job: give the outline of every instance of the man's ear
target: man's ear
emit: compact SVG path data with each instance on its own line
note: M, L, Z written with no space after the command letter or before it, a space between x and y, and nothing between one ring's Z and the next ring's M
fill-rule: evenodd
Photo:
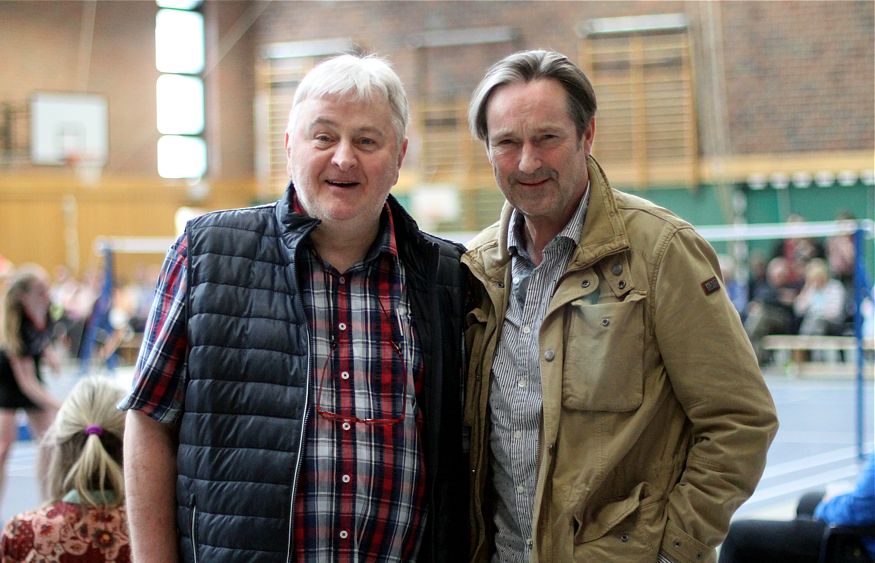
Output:
M391 186L394 186L399 181L400 177L400 172L401 166L406 155L407 150L408 146L408 139L405 137L402 142L398 152L397 161L397 165L395 170L394 179Z
M399 170L407 153L408 145L408 138L405 137L402 142L399 152L397 165Z
M288 130L284 134L284 146L287 158L286 169L290 179L292 175L291 156L290 136Z
M594 142L596 127L596 121L595 117L592 117L586 129L583 134L582 143L585 153L588 157L591 153Z

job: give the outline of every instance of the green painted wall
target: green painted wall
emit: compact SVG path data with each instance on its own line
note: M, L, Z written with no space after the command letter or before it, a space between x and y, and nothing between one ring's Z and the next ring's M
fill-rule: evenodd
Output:
M819 187L775 189L769 186L761 190L754 190L737 185L733 189L743 189L747 199L746 219L748 223L781 223L792 213L800 214L808 221L833 221L841 211L848 211L858 218L875 220L875 186L859 183L849 186L835 185L823 188ZM633 193L671 210L694 225L717 225L729 223L729 219L723 214L715 186L705 185L697 189L679 188L640 190L623 190L629 193ZM866 242L866 263L871 281L875 270L875 240L869 238ZM753 241L749 248L768 254L775 243L771 241ZM715 243L715 249L719 252L726 252L725 244Z

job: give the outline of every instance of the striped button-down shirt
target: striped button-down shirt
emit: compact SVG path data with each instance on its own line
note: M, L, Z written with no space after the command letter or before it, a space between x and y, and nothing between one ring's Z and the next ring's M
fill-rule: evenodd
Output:
M313 248L303 249L298 275L311 338L311 403L306 421L306 441L295 501L295 553L299 561L405 561L415 559L425 524L425 472L420 431L422 418L417 395L421 390L424 365L405 289L405 272L398 255L391 213L386 205L381 233L364 260L342 274L319 259ZM187 238L183 235L168 253L159 281L144 341L136 367L132 391L118 406L123 409L137 409L157 420L171 423L181 416L185 387Z
M516 209L512 212L508 235L508 250L512 258L512 287L501 336L493 363L489 404L493 431L490 436L491 464L497 494L495 518L496 530L496 552L493 561L510 562L528 562L531 554L532 519L537 470L542 401L538 336L548 304L580 239L586 212L589 188L568 224L544 249L542 263L536 268L525 249L524 218Z

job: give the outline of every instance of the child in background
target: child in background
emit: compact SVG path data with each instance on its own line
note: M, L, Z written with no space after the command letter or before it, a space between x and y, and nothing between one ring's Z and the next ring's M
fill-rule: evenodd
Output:
M6 525L0 537L0 562L33 561L76 563L130 562L129 538L124 505L124 483L122 471L122 443L125 415L115 407L126 391L103 377L89 377L79 382L64 401L42 444L49 459L46 488L50 501L41 507L13 517Z

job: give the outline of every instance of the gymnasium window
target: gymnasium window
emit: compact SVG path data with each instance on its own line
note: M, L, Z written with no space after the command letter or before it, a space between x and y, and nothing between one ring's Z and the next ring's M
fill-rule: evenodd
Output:
M204 19L199 10L201 0L157 0L159 9L156 15L156 67L161 73L156 84L157 112L157 128L161 136L157 142L158 171L160 176L166 178L200 178L205 174L207 167L207 152L204 137L205 116L204 103L205 98L203 76L205 60Z
M645 16L606 18L589 20L581 28L580 64L589 75L595 89L598 101L596 139L593 154L612 173L612 181L619 186L641 188L663 185L695 187L698 183L698 145L690 32L686 17L682 14L659 14Z

